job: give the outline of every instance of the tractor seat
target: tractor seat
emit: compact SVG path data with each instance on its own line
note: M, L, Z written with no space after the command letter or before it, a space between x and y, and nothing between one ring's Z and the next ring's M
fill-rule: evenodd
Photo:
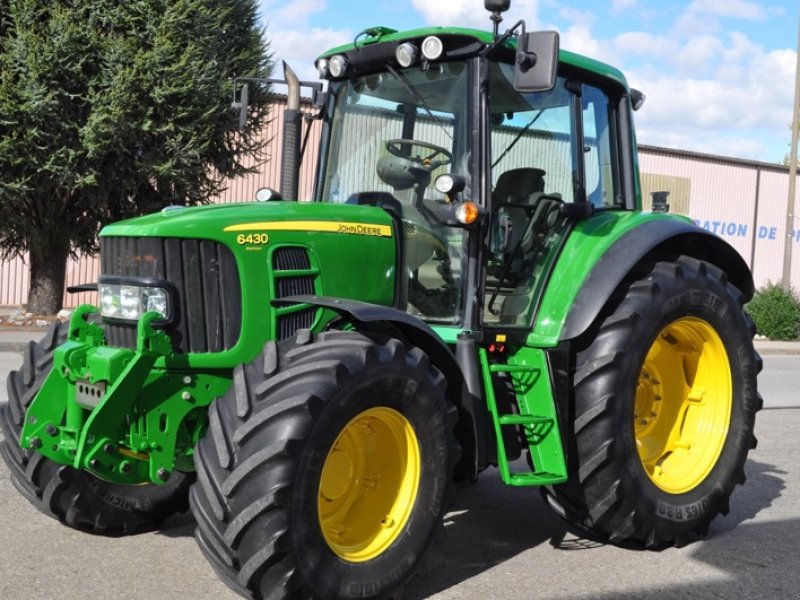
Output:
M544 192L544 179L545 171L537 168L516 168L502 173L499 177L492 195L493 204L506 203L528 205L532 204L533 196L538 192Z
M545 171L537 168L517 168L502 173L499 177L492 195L493 205L510 223L511 229L510 242L506 251L513 250L519 242L528 221L529 214L524 208L536 206L540 197L544 192L544 179ZM516 205L521 208L508 207L503 208L504 204Z

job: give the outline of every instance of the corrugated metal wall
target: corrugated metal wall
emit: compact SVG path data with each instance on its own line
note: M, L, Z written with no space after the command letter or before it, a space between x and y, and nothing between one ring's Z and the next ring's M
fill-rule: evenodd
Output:
M254 202L256 191L262 187L270 187L277 190L280 185L281 146L280 141L283 129L283 113L285 106L285 99L274 104L269 116L269 121L264 130L264 136L269 142L266 151L266 161L259 166L257 173L229 180L227 190L211 201L220 203L239 202ZM317 153L321 132L321 121L315 119L312 123L304 159L300 172L299 185L299 200L310 200L313 193ZM244 161L246 166L251 167L256 166L256 160L251 158ZM312 114L311 107L304 103L301 108L305 114ZM304 120L303 127L303 135L310 122Z
M781 278L788 178L786 169L776 165L642 146L640 157L645 204L649 206L649 192L663 190L672 192L669 200L672 211L688 215L701 226L719 235L737 249L753 270L757 287ZM269 141L267 162L260 166L257 173L229 181L228 187L214 202L253 201L257 189L267 186L279 189L280 180L280 139L283 126L283 104L278 103L263 134ZM399 122L387 121L385 114L362 120L363 132L352 138L360 143L346 151L351 157L340 172L340 192L345 195L350 181L356 181L365 165L374 165L384 152L381 142L387 129L400 138ZM29 270L23 258L0 261L0 306L21 306L27 301ZM317 153L321 131L321 121L312 121L308 144L300 175L299 200L309 200L313 193ZM99 273L99 261L93 257L84 257L67 264L67 286L96 281ZM544 168L553 175L569 163L568 146L551 141L547 153L538 152L535 166ZM793 283L800 289L800 219L796 218L793 245ZM420 123L425 129L418 138L448 147L445 133L437 125ZM96 302L96 293L65 294L64 307L73 307L85 302ZM502 163L502 171L521 166L519 154ZM510 128L494 140L502 146L505 137L513 139L517 132ZM540 141L532 133L525 142L535 154ZM375 190L389 189L375 176Z
M752 267L756 276L756 286L762 286L768 281L779 282L782 277L784 244L786 232L786 213L788 193L788 177L785 172L761 171L760 176L758 212L756 220L756 237ZM794 230L788 234L793 236L792 247L792 263L791 278L795 288L800 288L800 219L794 216ZM795 199L793 214L797 215L799 194Z
M649 206L649 192L662 190L671 192L670 201L671 211L689 216L700 226L720 236L732 245L751 267L757 288L770 281L781 282L785 234L785 220L788 191L788 169L775 165L643 146L639 149L645 204ZM792 279L796 287L800 287L800 220L796 219L793 246ZM660 190L651 189L655 179ZM799 189L794 214L800 197Z
M26 302L27 298L29 283L29 270L25 260L18 258L12 258L0 262L0 305L5 306L19 306Z

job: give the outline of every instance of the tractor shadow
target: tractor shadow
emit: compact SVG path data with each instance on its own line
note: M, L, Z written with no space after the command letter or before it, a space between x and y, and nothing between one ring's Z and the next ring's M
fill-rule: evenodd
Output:
M510 488L502 484L496 471L488 468L474 485L462 484L458 486L456 498L445 519L442 535L434 545L419 574L405 587L405 600L418 600L444 591L495 567L531 549L547 550L551 561L558 562L562 551L594 550L601 551L605 544L568 525L553 512L535 488ZM745 562L754 560L753 551L757 547L791 548L800 534L798 521L794 520L780 528L777 524L749 523L784 493L786 473L769 464L749 460L746 466L747 484L737 487L733 495L729 514L714 520L707 540L693 545L693 558L729 571L737 564L746 569ZM161 535L176 538L194 536L195 521L190 512L171 517L160 531ZM646 557L648 552L632 551L631 560L638 556ZM750 548L750 559L736 548ZM513 565L510 570L518 570L520 565ZM530 569L541 568L536 564L531 564ZM738 560L731 561L730 556L739 556ZM673 591L683 591L678 584Z
M425 598L448 589L499 565L528 550L547 544L555 551L598 550L607 545L569 526L552 511L535 488L507 488L488 469L475 485L459 486L457 499L445 519L444 535L435 545L420 575L411 581L405 591L405 599L410 600ZM784 494L786 473L771 465L749 460L746 466L747 484L737 487L733 495L729 514L714 521L707 539L697 545L697 558L704 562L716 563L743 540L735 529L771 506L774 500ZM646 555L645 551L635 551L635 555ZM552 560L559 561L557 553L552 555ZM791 543L781 534L785 544ZM741 529L750 529L746 523Z
M164 523L158 533L163 536L171 538L194 537L194 533L196 525L196 522L190 510L186 512L174 515L168 518Z
M572 533L568 525L555 514L541 497L538 488L508 488L499 480L499 473L492 469L487 469L475 484L459 484L457 491L457 497L445 519L443 533L432 549L420 573L406 586L404 598L410 600L425 598L445 590L494 567L529 549L549 542L554 539L575 539L576 547L582 542L592 546L597 543L580 539Z

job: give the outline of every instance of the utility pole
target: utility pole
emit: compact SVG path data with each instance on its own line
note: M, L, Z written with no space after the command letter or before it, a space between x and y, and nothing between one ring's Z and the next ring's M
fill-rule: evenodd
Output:
M800 20L798 26L798 42L796 52L797 56L792 124L792 134L789 167L789 179L786 221L786 229L783 264L782 287L787 293L791 288L791 276L792 248L794 241L794 213L797 167L798 131L798 122L800 118Z

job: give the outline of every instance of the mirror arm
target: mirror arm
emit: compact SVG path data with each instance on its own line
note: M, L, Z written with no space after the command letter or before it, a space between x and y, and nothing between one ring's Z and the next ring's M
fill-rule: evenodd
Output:
M520 20L504 32L501 36L496 38L492 43L482 50L479 54L480 57L485 58L489 57L510 38L512 37L517 29L521 27L523 36L525 32L525 20Z

